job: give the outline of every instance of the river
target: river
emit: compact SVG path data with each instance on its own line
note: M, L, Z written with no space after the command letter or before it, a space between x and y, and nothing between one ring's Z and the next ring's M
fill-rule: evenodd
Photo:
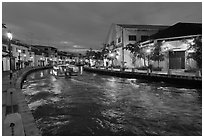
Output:
M131 136L175 136L202 135L202 90L200 89L185 88L161 82L149 82L144 80L132 79L127 79L84 72L81 76L77 76L66 79L62 77L61 78L57 78L51 74L51 70L45 70L33 73L28 76L23 86L23 93L25 94L28 105L32 112L37 124L43 135L52 136L52 135L63 136L65 135L70 136L87 136L91 135L96 136L118 136L122 135Z

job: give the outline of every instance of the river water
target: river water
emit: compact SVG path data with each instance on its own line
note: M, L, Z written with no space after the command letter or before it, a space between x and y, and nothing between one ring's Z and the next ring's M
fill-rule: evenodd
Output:
M45 70L30 74L23 86L23 93L25 94L28 105L32 112L37 124L43 135L56 135L61 136L66 135L89 136L87 135L104 136L118 136L122 135L137 136L151 135L168 136L173 136L202 135L202 100L201 89L184 88L160 82L148 82L143 80L119 78L118 77L106 76L84 72L83 75L66 79L62 77L61 78L57 78L50 74L52 70Z

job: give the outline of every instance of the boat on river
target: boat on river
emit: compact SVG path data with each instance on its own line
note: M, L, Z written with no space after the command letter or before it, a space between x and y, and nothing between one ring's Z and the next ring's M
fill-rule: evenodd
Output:
M61 65L54 65L53 68L53 75L60 77L65 77L78 76L79 72L79 68L77 66L69 64L63 64Z

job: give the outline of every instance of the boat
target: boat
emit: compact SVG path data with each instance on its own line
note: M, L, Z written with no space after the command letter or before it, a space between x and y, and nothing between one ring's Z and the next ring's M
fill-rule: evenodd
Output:
M60 77L65 77L78 76L79 72L79 68L77 66L69 64L63 64L61 65L57 65L53 66L53 75Z

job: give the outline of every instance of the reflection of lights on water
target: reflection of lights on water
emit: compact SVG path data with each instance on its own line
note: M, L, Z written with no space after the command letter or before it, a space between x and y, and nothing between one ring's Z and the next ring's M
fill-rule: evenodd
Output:
M29 76L32 78L30 79L34 79L34 75Z
M54 94L58 94L61 93L61 88L62 90L60 83L56 82L54 83L53 84L54 89L53 87L52 91Z
M41 99L41 100L36 101L29 104L28 105L31 110L34 110L38 107L44 104L46 104L46 100Z
M41 86L45 85L46 83L45 82L41 82L40 85Z
M108 79L107 84L108 85L114 88L116 88L117 87L116 78L112 77L113 78Z
M54 102L60 101L60 98L56 97L53 97L49 99Z
M108 81L113 82L117 81L116 80L113 76L112 78L108 79Z
M51 76L51 81L56 81L57 79L53 76Z
M34 95L40 92L42 92L35 89L32 89L27 87L25 92L24 90L23 92L24 94L29 95Z
M128 80L130 84L136 88L140 87L138 86L141 86L136 83L136 79L126 79Z

